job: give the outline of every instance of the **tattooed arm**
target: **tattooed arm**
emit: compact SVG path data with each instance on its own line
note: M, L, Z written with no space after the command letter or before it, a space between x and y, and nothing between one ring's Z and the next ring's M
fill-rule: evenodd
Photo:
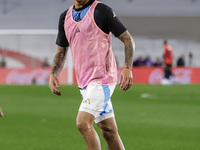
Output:
M133 60L133 58L135 50L135 45L133 40L129 32L126 30L125 32L121 34L118 38L124 43L125 49L125 65L123 66L127 67L132 68Z
M68 47L62 47L58 46L58 49L53 61L51 73L52 74L56 77L57 77L59 73L60 73L64 65L66 59L66 55L67 53Z
M68 50L68 47L62 47L58 46L58 49L53 61L51 73L49 81L49 87L54 94L61 95L61 92L55 88L58 87L59 89L60 85L59 87L59 82L57 78L57 77L61 71L64 65L66 59L66 55Z
M125 32L121 34L118 38L124 43L125 49L125 62L124 67L128 67L129 68L124 68L121 73L120 76L120 83L118 84L122 85L119 87L124 91L125 91L131 87L133 78L132 74L132 70L129 70L132 68L134 52L135 52L135 44L129 32L126 30Z

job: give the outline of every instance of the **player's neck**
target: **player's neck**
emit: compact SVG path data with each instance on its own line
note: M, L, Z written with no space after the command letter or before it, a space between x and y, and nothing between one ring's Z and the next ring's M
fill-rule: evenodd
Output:
M89 0L74 0L75 9L78 9L83 7L83 6L89 2Z

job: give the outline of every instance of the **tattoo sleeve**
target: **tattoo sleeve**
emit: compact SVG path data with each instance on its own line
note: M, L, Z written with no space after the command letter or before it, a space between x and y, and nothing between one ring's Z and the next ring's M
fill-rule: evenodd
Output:
M58 46L58 49L53 61L52 66L51 74L53 74L57 77L61 71L64 65L66 59L66 55L68 50L68 47L62 47Z
M133 63L133 59L135 51L135 44L129 32L126 30L125 32L121 34L118 38L124 43L125 49L125 66L132 68Z

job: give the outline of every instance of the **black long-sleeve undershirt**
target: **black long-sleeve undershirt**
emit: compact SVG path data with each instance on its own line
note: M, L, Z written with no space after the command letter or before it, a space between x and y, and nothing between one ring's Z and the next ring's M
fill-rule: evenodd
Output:
M117 17L111 8L106 5L102 3L98 3L96 7L94 12L94 16L95 22L97 25L104 33L109 34L109 32L111 32L117 37L123 33L126 29L119 19ZM64 23L66 15L68 11L67 9L66 11L61 14L60 16L58 29L58 33L56 43L59 46L64 47L68 47L69 45L68 41L65 34L64 27ZM77 11L80 11L84 9L89 5L91 5L94 1L95 0L90 0L85 6L79 9L77 9L73 8Z

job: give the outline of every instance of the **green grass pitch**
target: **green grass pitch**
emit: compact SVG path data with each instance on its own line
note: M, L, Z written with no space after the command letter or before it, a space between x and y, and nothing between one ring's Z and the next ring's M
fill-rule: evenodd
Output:
M200 150L200 85L173 85L169 86L153 85L133 85L129 91L124 92L117 86L112 98L115 113L120 135L127 150ZM76 128L75 121L79 106L81 101L81 97L78 89L76 85L71 86L61 85L62 96L57 96L52 94L48 86L6 86L0 85L0 106L4 113L4 117L0 119L0 150L86 150L84 142L80 134ZM95 124L95 128L100 136L100 138L102 145L102 150L106 150L106 145L101 135L97 126Z

